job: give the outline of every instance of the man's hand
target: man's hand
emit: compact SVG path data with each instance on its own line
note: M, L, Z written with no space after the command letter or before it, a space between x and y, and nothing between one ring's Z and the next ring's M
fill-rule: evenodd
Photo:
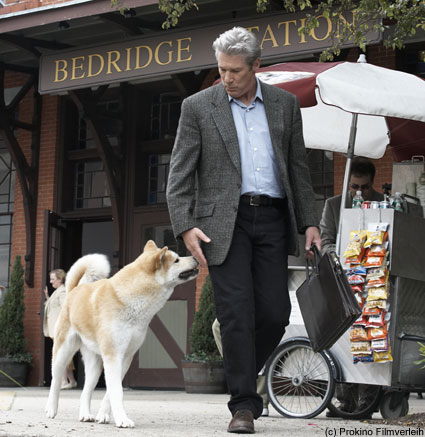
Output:
M320 252L321 250L321 241L319 229L316 227L308 227L305 232L306 241L305 244L306 256L310 259L312 259L314 255L312 250L310 250L311 246L314 244Z
M199 243L199 239L207 243L211 241L209 237L204 234L200 229L195 227L186 231L182 233L182 237L187 248L195 259L196 259L202 267L207 267L207 262Z

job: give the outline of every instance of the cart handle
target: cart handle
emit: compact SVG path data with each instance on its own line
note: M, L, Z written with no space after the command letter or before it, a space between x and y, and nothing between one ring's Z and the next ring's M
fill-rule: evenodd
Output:
M425 341L425 337L415 335L407 334L403 332L402 331L399 335L399 339L403 340L414 341Z

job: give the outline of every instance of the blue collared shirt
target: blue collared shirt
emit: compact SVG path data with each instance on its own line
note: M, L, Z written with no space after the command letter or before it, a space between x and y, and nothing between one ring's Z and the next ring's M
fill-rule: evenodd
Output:
M260 195L265 195L277 198L284 198L285 194L272 144L259 81L257 78L257 90L255 98L248 108L238 100L229 96L230 103L236 128L240 152L242 175L242 181L241 194Z

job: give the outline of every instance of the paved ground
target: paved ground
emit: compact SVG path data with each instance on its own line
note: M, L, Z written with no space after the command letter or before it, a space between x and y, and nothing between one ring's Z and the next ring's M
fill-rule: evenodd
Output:
M78 418L78 406L81 390L62 391L57 418L52 420L45 417L44 408L48 393L48 388L32 388L8 389L2 388L0 392L0 436L15 437L19 436L38 437L84 437L111 436L130 437L134 436L153 437L183 437L231 436L225 431L230 417L226 404L228 395L207 395L189 394L179 391L146 391L126 390L124 394L125 404L128 416L135 421L136 427L132 429L118 429L113 424L103 425L92 423L79 423ZM256 420L256 433L263 436L280 437L321 436L325 437L366 436L384 437L402 435L414 435L425 436L425 431L412 425L403 428L398 426L384 425L375 420L370 423L337 419L327 419L323 413L319 416L312 419L286 419L271 408L270 417ZM410 409L409 414L425 412L425 400L418 400L414 393L409 401ZM96 411L104 394L104 390L95 390L92 410ZM375 413L374 420L381 417L379 413ZM400 434L400 430L404 430L405 434Z

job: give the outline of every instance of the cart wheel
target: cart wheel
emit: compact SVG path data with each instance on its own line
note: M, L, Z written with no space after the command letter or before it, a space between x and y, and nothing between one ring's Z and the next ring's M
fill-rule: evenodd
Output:
M383 418L388 419L394 419L408 415L409 406L408 399L409 393L393 391L389 391L384 394L380 402L380 411Z
M353 419L353 420L365 418L377 411L378 405L382 397L382 390L381 386L375 385L371 385L344 383L337 383L334 395L328 407L334 416L340 417L346 419ZM363 398L366 398L366 403L362 403Z
M284 416L292 418L311 418L321 413L326 407L333 395L335 383L334 378L334 371L329 357L323 352L315 353L312 349L308 340L297 339L285 342L279 345L269 359L266 371L266 383L269 399L276 410Z

